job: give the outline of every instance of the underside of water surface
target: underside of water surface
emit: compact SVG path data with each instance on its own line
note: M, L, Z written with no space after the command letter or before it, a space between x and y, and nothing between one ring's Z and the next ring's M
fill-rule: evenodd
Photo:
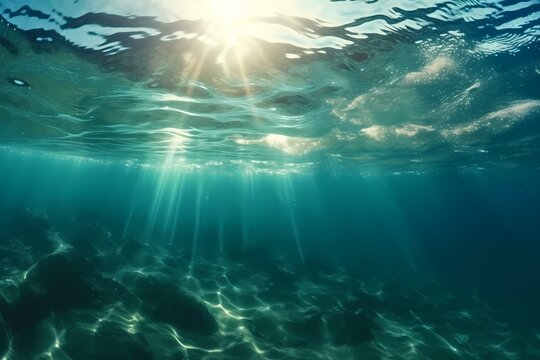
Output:
M371 1L289 0L146 0L44 0L38 1L0 0L0 360L129 359L540 359L540 73L540 2L536 0Z

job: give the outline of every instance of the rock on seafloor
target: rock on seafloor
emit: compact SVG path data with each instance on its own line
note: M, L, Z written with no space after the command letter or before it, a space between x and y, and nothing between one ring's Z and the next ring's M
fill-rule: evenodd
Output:
M17 239L27 246L31 247L33 251L41 254L45 254L54 250L55 246L54 242L47 236L50 229L50 222L44 217L34 213L28 208L16 208L4 215L6 217L4 227L4 233L0 235L0 240L4 241Z
M11 303L5 315L6 319L14 333L22 329L36 324L47 317L52 312L61 313L70 310L82 308L95 308L118 299L125 291L119 283L103 276L93 268L91 263L71 249L67 249L44 256L39 260L28 270L24 279L19 286L19 294Z
M213 334L217 331L218 327L216 320L210 313L204 304L174 285L165 282L155 277L145 276L141 276L136 279L134 285L134 292L143 301L142 310L144 314L155 321L167 323L179 329L205 335L209 335Z
M7 325L4 321L2 316L0 314L0 358L3 358L7 351L8 351L10 339L9 341L9 334ZM0 301L2 301L2 297L0 294Z
M356 311L341 311L339 312L331 313L327 319L327 325L329 330L332 335L332 342L334 346L340 346L345 345L350 346L354 346L371 341L375 338L371 330L375 327L374 319L364 313Z
M84 326L75 326L66 334L63 347L65 351L71 358L80 360L111 359L150 360L154 358L149 348L149 344L142 332L128 331L125 326L116 322L104 320L100 322L95 328L91 329Z

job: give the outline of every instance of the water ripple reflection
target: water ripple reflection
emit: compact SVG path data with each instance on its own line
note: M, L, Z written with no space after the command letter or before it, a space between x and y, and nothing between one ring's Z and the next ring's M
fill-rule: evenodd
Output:
M537 108L533 106L520 113L520 121L483 120L517 104L539 101L537 44L540 34L540 6L537 1L366 1L283 0L277 1L207 0L196 3L169 1L124 1L24 2L13 0L0 3L0 77L6 80L0 84L0 138L11 147L49 150L75 156L158 164L171 157L183 163L242 162L260 167L281 167L284 163L346 165L405 169L454 165L472 166L465 156L453 156L461 151L475 157L474 164L531 162L537 155L531 148L538 137ZM459 131L480 122L489 129L485 132ZM479 156L477 144L487 151Z

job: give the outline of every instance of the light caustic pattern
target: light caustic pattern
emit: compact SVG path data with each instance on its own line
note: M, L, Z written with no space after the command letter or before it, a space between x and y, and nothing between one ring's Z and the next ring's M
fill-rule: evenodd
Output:
M398 352L403 359L435 358L444 359L487 357L517 359L538 355L539 339L532 334L518 333L505 323L495 320L496 315L485 305L474 299L457 298L443 289L435 282L428 280L423 283L402 283L396 288L396 280L391 278L373 278L360 280L341 272L319 270L315 273L306 273L304 268L277 261L265 267L233 263L225 261L194 261L179 253L169 253L164 249L158 249L152 256L154 264L145 266L140 258L114 275L121 282L134 276L148 276L159 277L181 287L201 300L217 320L219 329L215 335L202 337L147 318L139 312L130 310L118 304L99 311L91 310L79 310L50 317L39 326L41 340L24 350L14 343L5 359L16 359L24 352L37 351L34 358L53 359L67 359L71 356L88 356L109 350L103 336L103 331L108 328L117 348L127 351L143 350L154 353L157 358L185 357L191 359L221 359L225 358L278 359L393 358ZM77 335L89 343L86 348L76 349Z

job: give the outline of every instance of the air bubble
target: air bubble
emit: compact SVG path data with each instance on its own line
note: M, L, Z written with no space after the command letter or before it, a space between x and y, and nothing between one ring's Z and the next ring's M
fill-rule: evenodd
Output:
M29 90L31 88L30 84L22 80L14 78L7 78L8 82L12 84L13 85L24 87L28 88Z

